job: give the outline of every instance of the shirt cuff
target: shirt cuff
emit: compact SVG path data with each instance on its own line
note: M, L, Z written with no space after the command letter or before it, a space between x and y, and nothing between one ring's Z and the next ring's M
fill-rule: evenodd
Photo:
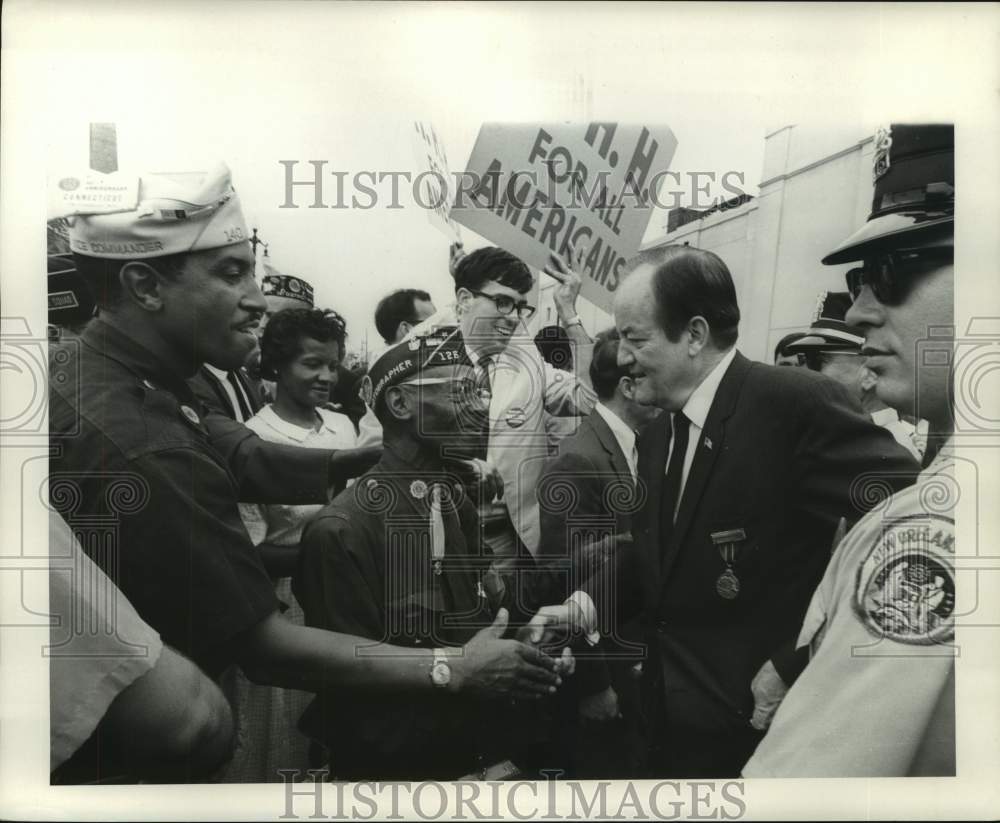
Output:
M565 602L566 604L573 603L580 609L582 625L586 640L589 645L594 646L600 642L601 636L597 628L598 624L596 607L588 594L581 590L576 590Z

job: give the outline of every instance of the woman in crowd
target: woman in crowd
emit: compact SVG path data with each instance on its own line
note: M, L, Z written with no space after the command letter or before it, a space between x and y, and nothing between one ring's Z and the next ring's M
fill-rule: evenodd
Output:
M357 446L357 432L348 416L325 408L336 384L339 366L344 353L346 323L335 311L314 309L287 309L272 315L261 339L261 376L275 382L275 399L246 424L264 440L310 448L339 449ZM281 782L278 769L308 769L308 739L297 730L297 721L313 696L305 692L253 685L241 672L233 672L230 693L234 695L237 730L236 754L220 779L227 782ZM321 509L320 505L241 504L241 514L251 538L261 552L264 565L276 582L277 595L288 607L285 617L300 625L305 624L302 611L292 594L291 581L297 562L301 535L306 522Z

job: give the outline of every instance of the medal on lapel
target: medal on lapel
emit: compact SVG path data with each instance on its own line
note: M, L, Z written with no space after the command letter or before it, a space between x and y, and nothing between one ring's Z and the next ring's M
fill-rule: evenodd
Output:
M733 568L743 543L746 539L746 532L742 529L735 529L726 531L711 533L711 540L716 547L726 567L716 580L716 590L719 596L727 600L733 600L738 596L740 589L740 582Z

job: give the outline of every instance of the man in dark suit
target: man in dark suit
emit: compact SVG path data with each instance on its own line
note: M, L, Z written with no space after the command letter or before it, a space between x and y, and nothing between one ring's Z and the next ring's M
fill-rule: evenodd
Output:
M769 721L768 709L799 673L806 659L793 648L805 610L826 566L841 518L854 522L890 492L913 483L918 467L912 457L866 415L842 386L808 370L779 368L749 361L735 350L739 313L732 277L720 257L704 250L674 246L647 250L633 260L615 301L615 323L622 337L618 359L635 381L637 400L668 411L649 426L640 441L638 475L646 489L647 501L634 518L635 550L615 553L615 575L596 577L561 606L545 609L535 622L565 621L587 632L615 625L637 611L641 615L651 658L645 667L643 689L650 735L650 767L654 775L674 777L735 777Z
M593 411L582 420L576 432L560 441L558 455L550 460L539 483L541 535L539 563L548 565L554 576L577 581L589 576L599 558L592 556L603 538L614 540L630 535L632 516L641 497L636 493L637 433L660 412L659 408L636 403L634 381L618 363L619 335L614 328L596 337L589 375L598 400ZM645 655L636 621L619 628L616 638L604 638L596 652L597 659L582 662L573 685L578 688L578 719L569 723L573 730L574 776L585 778L624 778L634 775L638 757L638 673Z

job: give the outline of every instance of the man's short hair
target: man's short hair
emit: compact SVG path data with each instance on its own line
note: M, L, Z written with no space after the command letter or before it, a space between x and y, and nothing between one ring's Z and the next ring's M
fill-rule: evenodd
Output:
M788 345L801 339L809 335L807 332L794 332L784 336L777 344L774 351L774 355L773 359L776 361L780 356L784 356L786 354L785 349Z
M394 342L399 324L403 322L418 323L414 306L416 300L431 302L431 297L428 292L418 289L407 288L395 291L381 299L375 311L375 321L376 329L386 343L390 344Z
M494 247L485 247L465 255L457 265L454 276L456 291L463 287L472 290L479 290L487 283L492 281L513 289L522 294L526 294L533 286L533 277L527 265L517 257L500 248Z
M85 283L96 305L100 308L108 309L116 306L121 300L123 295L119 275L123 267L132 261L88 256L73 252L73 260L77 271ZM171 255L133 261L150 265L166 278L175 279L183 272L188 254L178 253Z
M617 329L611 328L597 335L594 343L589 373L592 385L599 399L602 401L611 400L622 377L627 376L628 372L627 368L618 365L618 353L620 337Z
M630 266L631 271L644 264L653 265L652 287L659 322L669 340L676 343L691 317L702 316L707 321L714 345L721 349L729 349L737 340L740 315L733 279L726 264L714 253L688 246L671 245L646 250L637 255Z
M302 351L302 339L309 338L324 342L336 342L343 358L346 335L346 324L342 317L333 310L311 309L284 309L271 316L261 338L261 375L268 379L277 379L277 370L292 361Z
M558 369L570 372L573 366L573 353L568 334L563 327L556 325L542 327L534 338L534 342L544 361Z

